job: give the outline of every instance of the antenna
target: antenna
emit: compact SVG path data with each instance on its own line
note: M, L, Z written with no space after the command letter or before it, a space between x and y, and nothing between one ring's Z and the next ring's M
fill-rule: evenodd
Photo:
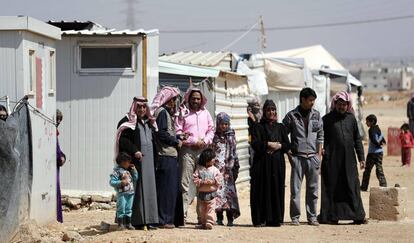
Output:
M266 41L266 36L265 32L263 16L261 14L259 18L260 32L260 48L262 53L267 46Z
M135 16L136 12L135 9L135 5L139 3L139 1L137 0L125 0L127 4L126 15L126 27L131 30L134 30L135 28L136 20Z

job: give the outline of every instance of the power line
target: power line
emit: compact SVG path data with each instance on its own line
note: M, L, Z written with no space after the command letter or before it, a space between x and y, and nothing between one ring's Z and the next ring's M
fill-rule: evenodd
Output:
M385 18L381 18L361 20L341 22L326 23L320 24L302 25L282 26L270 27L264 29L267 31L290 30L304 29L317 28L329 27L338 26L344 26L373 23L393 21L406 19L410 19L414 18L414 15L406 15L404 16L398 16ZM160 30L160 33L165 34L175 34L210 33L225 33L244 32L250 30L245 28L233 28L229 29L207 29L201 30L197 29L189 30ZM250 31L260 32L260 28L255 28Z
M256 23L250 27L247 31L237 38L227 45L221 49L221 51L225 51L226 50L238 42L243 38L259 24L257 23Z

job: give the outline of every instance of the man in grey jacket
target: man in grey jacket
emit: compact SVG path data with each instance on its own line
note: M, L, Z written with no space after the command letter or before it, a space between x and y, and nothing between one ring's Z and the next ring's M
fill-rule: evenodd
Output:
M299 225L300 211L300 192L303 177L306 176L306 202L307 220L309 225L318 226L316 209L317 207L319 171L321 160L323 137L323 126L321 117L319 112L313 108L317 96L314 90L308 87L301 90L300 95L300 104L286 115L283 122L291 136L291 142L292 148L288 155L291 165L291 179L290 184L291 188L290 215L293 225Z

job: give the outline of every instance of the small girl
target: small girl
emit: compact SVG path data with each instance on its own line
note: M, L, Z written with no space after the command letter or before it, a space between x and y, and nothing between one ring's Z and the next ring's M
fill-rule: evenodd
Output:
M410 166L411 158L411 149L412 149L414 145L414 141L413 136L409 129L409 125L405 122L401 127L400 129L401 131L399 136L401 144L401 155L402 165L403 167L407 166L409 167Z
M227 220L227 226L233 226L233 220L240 216L240 211L235 181L237 180L239 169L239 162L236 151L236 139L234 130L230 128L230 116L223 112L222 112L217 115L216 124L216 132L213 141L216 157L215 165L219 170L223 178L223 185L219 187L218 191L216 212L217 216L217 225L223 225L224 210L226 212Z
M119 230L129 229L130 230L135 230L131 223L132 207L134 199L134 186L138 178L138 173L133 163L132 164L132 159L126 152L120 152L116 159L117 164L113 172L110 176L110 185L116 189L117 195L117 209L116 214L118 226Z
M220 185L221 185L222 177L219 170L214 166L215 160L215 153L213 149L207 147L200 155L198 162L197 168L193 176L193 180L197 188L198 210L200 214L200 220L201 224L196 226L196 228L201 229L212 229L215 222L215 211L217 191Z

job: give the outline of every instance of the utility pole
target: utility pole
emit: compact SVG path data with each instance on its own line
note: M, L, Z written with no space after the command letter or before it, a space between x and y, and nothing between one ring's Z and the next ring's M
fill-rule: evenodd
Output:
M262 16L261 14L259 18L260 30L260 48L261 52L264 52L264 50L267 46L266 41L266 37L264 25L264 21Z
M126 14L126 27L129 29L134 30L135 28L136 20L135 15L136 13L135 8L135 4L137 4L140 2L136 0L126 0L127 5Z

